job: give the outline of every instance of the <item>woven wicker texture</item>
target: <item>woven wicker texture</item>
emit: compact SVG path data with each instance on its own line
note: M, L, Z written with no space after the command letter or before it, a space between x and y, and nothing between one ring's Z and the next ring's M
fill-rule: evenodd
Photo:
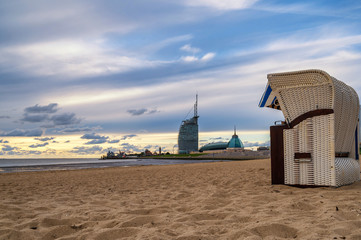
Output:
M335 162L336 172L336 177L337 175L336 182L336 186L340 186L352 183L358 180L359 180L360 175L359 164L358 162L351 158L336 158Z
M294 72L270 74L268 76L269 83L278 100L285 118L287 122L291 122L300 116L311 111L319 109L333 109L335 113L320 116L316 116L308 118L293 128L284 130L284 152L285 184L300 185L340 186L360 180L360 171L359 162L356 158L356 150L355 146L358 139L354 137L358 126L359 106L359 99L357 94L353 89L342 82L332 77L325 72L320 70L306 70ZM295 159L295 153L311 153L311 159ZM348 158L335 158L335 152L349 153Z
M354 139L355 132L355 128L358 123L359 101L357 94L353 89L342 82L337 80L334 77L333 80L335 87L335 102L334 106L335 116L335 135L336 139L335 143L335 148L336 152L349 152L351 158L355 158L355 137Z
M307 119L292 129L288 129L284 130L285 157L284 161L285 165L285 183L292 185L313 185L330 186L334 185L335 181L332 177L333 174L334 158L333 124L334 114L319 116ZM294 157L295 153L311 153L311 159L295 159Z

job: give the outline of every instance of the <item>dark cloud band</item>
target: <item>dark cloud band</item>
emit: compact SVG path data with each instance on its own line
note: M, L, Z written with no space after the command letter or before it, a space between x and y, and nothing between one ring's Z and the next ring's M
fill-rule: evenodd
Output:
M27 113L54 113L58 111L58 104L56 103L52 103L45 106L41 106L37 104L34 106L28 107L23 110Z
M23 129L15 129L8 132L0 132L0 136L24 136L35 137L33 136L39 137L37 136L42 136L43 132L43 130L39 129L31 129L27 130Z

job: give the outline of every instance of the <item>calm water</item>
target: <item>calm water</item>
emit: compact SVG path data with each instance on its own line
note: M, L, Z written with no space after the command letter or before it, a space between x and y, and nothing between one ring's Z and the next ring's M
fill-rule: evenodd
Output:
M205 162L214 162L218 160L176 160L154 159L130 159L108 160L99 160L95 158L71 158L73 159L65 158L58 158L56 159L0 159L0 173L15 172L39 171L56 170L67 170L78 169L95 168L116 167L120 166L127 167L131 166L148 165L162 165L179 164L183 164Z

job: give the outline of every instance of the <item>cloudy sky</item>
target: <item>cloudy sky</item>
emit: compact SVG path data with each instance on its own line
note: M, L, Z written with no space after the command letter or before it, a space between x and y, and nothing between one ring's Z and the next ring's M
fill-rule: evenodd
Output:
M267 82L266 74L270 73L314 68L321 69L351 86L361 95L361 2L356 0L333 1L327 0L278 1L268 0L188 0L176 1L154 0L82 0L76 1L14 0L0 2L0 152L1 158L40 157L96 157L110 149L120 149L128 151L141 151L147 148L154 150L160 146L166 151L176 151L177 133L181 121L186 118L194 103L196 92L199 96L199 111L200 145L214 141L225 141L231 137L235 124L242 140L248 147L267 144L269 140L268 128L276 120L282 120L282 113L269 109L258 109L258 103Z

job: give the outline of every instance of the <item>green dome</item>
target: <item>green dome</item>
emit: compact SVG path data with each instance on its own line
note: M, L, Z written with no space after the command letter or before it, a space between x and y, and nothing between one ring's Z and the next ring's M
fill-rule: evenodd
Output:
M227 148L244 148L244 146L242 142L239 138L238 135L234 134L232 137L232 138L228 143Z
M236 126L234 129L234 135L233 135L231 140L228 143L227 148L244 148L244 146L242 142L239 138L237 134L236 133Z
M244 148L242 141L241 141L236 133L236 128L234 131L234 134L229 142L222 142L210 143L205 145L199 149L200 152L214 150L224 150L228 148Z
M199 149L200 152L212 150L223 150L227 148L228 144L229 143L223 142L217 142L215 143L210 143L203 146Z

